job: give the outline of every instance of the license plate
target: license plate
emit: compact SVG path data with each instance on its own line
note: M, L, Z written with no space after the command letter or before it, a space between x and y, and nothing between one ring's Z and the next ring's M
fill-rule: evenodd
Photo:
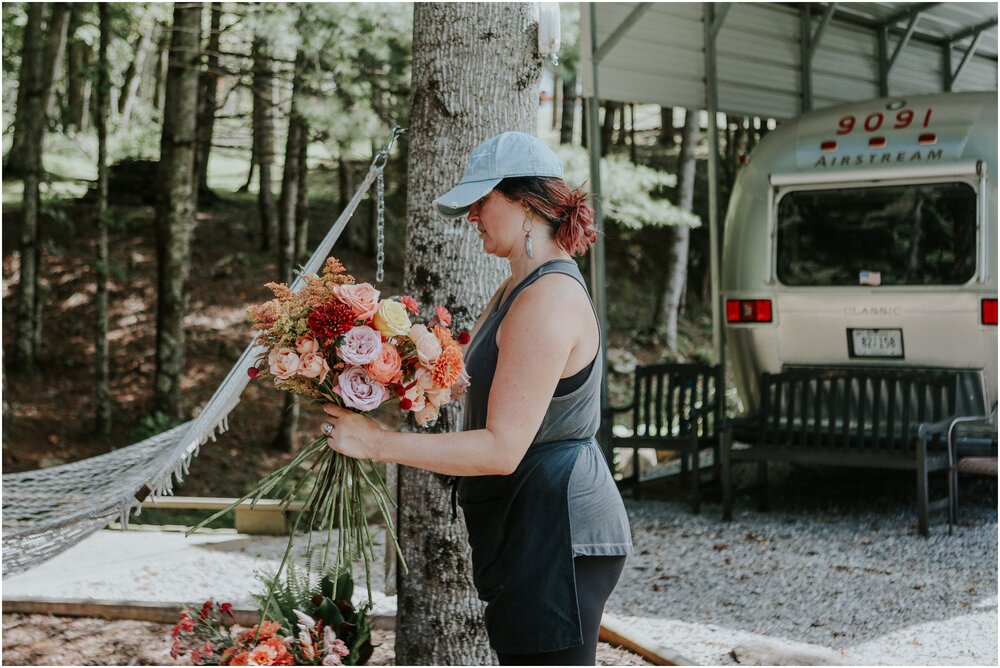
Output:
M851 357L898 358L904 358L902 329L847 329L849 352Z

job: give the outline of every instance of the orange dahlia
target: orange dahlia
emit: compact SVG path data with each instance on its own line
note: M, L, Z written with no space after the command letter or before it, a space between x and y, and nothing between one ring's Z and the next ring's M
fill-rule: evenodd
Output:
M459 347L453 344L445 347L435 364L432 371L432 377L436 386L442 388L449 388L456 383L462 373L463 363L461 352Z
M450 331L447 327L439 326L434 326L433 332L440 342L442 349L444 349L451 345L454 340Z

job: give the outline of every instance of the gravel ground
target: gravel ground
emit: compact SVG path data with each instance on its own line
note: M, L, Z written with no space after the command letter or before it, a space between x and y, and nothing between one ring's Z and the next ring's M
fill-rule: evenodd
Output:
M881 472L817 470L785 467L771 475L771 512L759 512L750 494L738 494L734 523L720 523L718 503L703 504L701 515L693 515L673 481L655 481L644 486L642 501L626 500L635 548L607 610L642 634L700 664L779 663L792 651L815 656L815 663L916 664L997 665L997 488L995 479L961 479L960 525L950 537L943 517L932 518L930 538L916 534L913 476Z

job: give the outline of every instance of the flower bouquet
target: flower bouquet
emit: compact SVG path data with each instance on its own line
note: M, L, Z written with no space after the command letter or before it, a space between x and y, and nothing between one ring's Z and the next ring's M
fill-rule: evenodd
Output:
M449 311L439 305L427 324L412 322L421 309L413 297L382 298L370 283L357 284L337 259L328 257L320 276L303 275L304 285L298 293L281 283L267 283L275 298L247 310L261 352L247 373L258 382L270 379L276 389L294 393L319 405L329 401L365 414L389 402L412 414L422 427L437 419L441 407L460 396L468 386L461 347L469 342L468 332L453 336ZM364 556L369 600L371 596L370 562L376 557L365 513L364 493L372 494L405 573L406 565L397 543L390 507L395 506L375 465L341 455L327 447L327 436L319 435L288 463L261 480L253 491L190 530L197 530L248 498L253 503L272 494L287 504L301 492L306 495L303 512L296 517L276 578L281 573L291 551L299 522L306 516L309 528L318 526L327 532L322 565L325 569L334 527L340 529L334 569L345 570L358 556ZM307 491L303 468L313 471L315 484Z
M319 578L308 571L301 576L290 567L288 578L280 584L277 577L263 580L269 592L274 592L274 602L267 603L270 594L254 595L261 607L261 622L248 629L236 625L231 604L206 600L198 613L186 608L171 632L172 640L170 655L176 659L188 651L191 665L257 665L266 666L289 665L364 665L374 650L368 616L370 605L355 608L350 601L354 583L349 574L332 571Z

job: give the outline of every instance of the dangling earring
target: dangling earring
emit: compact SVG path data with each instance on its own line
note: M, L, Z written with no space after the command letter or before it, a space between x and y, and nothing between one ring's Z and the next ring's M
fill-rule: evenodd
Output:
M533 258L533 245L530 233L533 229L533 224L529 227L527 226L529 222L527 217L523 220L522 228L525 232L525 252L529 258Z

